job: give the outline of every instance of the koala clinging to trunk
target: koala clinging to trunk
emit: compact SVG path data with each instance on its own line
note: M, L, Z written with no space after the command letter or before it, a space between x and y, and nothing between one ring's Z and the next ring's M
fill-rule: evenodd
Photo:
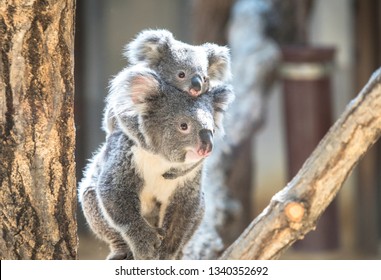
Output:
M135 39L126 45L124 55L127 59L130 65L135 65L139 64L151 69L164 81L176 88L189 94L195 97L207 91L209 87L228 82L231 78L229 48L210 43L206 43L198 46L190 45L177 40L173 36L171 32L163 29L153 30L150 29L140 32ZM106 132L112 132L115 119L110 108L106 106L104 122L104 127Z
M221 118L228 105L233 100L233 92L229 86L221 85L213 87L201 95L194 97L163 81L156 72L141 65L135 65L121 71L112 81L107 103L113 111L116 119L115 127L87 167L79 188L79 198L86 218L91 228L98 236L109 244L111 251L107 259L179 259L182 255L182 250L200 223L204 209L203 195L200 184L204 159L212 152L215 131L221 128Z

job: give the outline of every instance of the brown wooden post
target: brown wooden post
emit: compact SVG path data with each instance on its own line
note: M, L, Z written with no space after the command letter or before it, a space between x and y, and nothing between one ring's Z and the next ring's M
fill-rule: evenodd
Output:
M334 56L334 48L317 48L304 46L302 47L286 47L282 49L283 60L282 71L285 116L288 168L288 180L292 179L300 169L302 165L329 129L332 123L331 96L330 66ZM317 225L317 230L308 234L305 239L296 243L294 248L311 250L332 249L337 248L339 243L338 236L338 229L337 206L335 200L321 217Z

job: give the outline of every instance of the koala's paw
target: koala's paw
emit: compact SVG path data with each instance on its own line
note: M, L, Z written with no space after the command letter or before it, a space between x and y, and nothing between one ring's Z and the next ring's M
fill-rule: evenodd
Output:
M140 232L140 235L135 245L134 258L137 260L159 259L159 253L158 249L160 248L162 241L164 237L164 232L162 229L158 228L149 228L144 232Z
M164 240L161 245L158 251L159 251L159 259L162 260L171 260L180 259L181 255L179 258L178 256L180 252L179 247L172 244L171 244L170 240Z
M132 260L134 259L132 253L128 251L113 251L107 256L107 260Z

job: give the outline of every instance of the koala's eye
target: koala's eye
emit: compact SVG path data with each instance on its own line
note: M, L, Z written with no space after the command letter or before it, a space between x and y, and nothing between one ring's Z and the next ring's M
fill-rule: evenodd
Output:
M182 131L186 131L188 128L188 124L186 123L182 123L180 124L180 128Z
M206 83L208 79L207 78L205 75L203 78L203 82Z
M190 125L187 124L189 123L183 122L179 124L179 128L180 132L185 133L189 133L190 131Z
M182 79L183 78L185 78L185 72L184 71L180 71L178 74L178 77Z

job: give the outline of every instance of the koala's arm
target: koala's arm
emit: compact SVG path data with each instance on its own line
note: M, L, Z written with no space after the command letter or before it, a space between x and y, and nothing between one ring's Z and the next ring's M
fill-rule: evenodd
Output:
M162 236L160 230L150 226L141 215L141 208L138 191L141 181L130 167L131 161L131 155L124 151L115 151L115 148L110 145L107 156L98 180L97 192L101 207L104 215L111 226L118 230L129 245L133 253L135 259L157 259L159 254L157 250L161 243ZM108 140L112 141L112 135Z
M188 242L194 233L201 221L204 213L204 202L203 195L198 184L193 182L185 185L176 191L170 203L167 207L164 218L162 228L166 233L159 250L160 254L159 259L182 259L182 251L187 242Z

